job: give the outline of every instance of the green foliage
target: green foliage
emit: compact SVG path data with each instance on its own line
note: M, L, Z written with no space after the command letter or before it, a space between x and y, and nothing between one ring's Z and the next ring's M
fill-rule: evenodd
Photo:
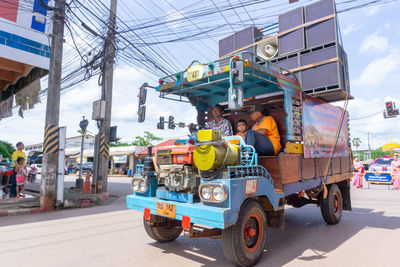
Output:
M120 142L121 138L119 137L117 137L117 141L116 142L112 142L110 143L110 147L114 147L133 146L147 146L152 145L154 141L160 141L163 139L162 138L155 136L153 133L146 131L144 132L144 136L136 136L134 141L132 143Z
M15 150L15 149L12 144L6 141L0 141L0 154L3 155L4 158L10 158L12 154Z
M384 157L386 155L391 155L391 152L390 151L386 151L386 152L381 149L383 148L379 148L371 151L371 155L372 159L374 159L375 161L375 159Z
M132 145L139 146L147 146L152 145L152 142L155 141L160 141L163 139L154 135L154 134L147 131L145 131L144 134L146 134L142 137L143 136L137 136L136 135L135 140L132 144Z
M352 143L356 148L357 151L358 149L358 148L362 142L360 138L356 137L354 139L353 137Z

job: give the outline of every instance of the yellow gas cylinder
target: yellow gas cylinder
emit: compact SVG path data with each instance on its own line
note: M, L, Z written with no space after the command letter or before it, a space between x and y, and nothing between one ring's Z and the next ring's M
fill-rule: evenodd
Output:
M230 143L227 147L223 145L207 144L203 145L199 144L196 148L193 155L194 163L197 168L202 171L209 171L216 170L220 167L224 160L226 153L228 153L227 160L226 158L225 166L231 166L238 165L239 161L239 146Z

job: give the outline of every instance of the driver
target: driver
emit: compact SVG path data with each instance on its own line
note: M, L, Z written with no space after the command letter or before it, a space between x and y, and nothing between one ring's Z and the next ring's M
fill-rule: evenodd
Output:
M222 136L232 136L233 134L232 126L230 122L222 116L223 114L224 109L221 105L217 105L213 107L212 112L212 113L214 120L205 123L205 128L210 129L218 130L222 132ZM192 124L189 124L189 129L193 130L196 127Z

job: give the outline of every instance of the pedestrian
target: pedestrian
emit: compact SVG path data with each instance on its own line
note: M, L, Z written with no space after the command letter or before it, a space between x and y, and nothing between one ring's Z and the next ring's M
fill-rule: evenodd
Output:
M11 157L12 157L14 169L12 179L11 177L11 182L10 193L9 197L16 197L16 172L15 168L18 157L20 157L24 158L24 166L26 166L26 154L22 151L24 148L24 143L22 142L18 142L16 145L17 150L13 153Z
M359 158L358 155L354 156L353 164L353 168L357 171L353 173L353 184L356 188L361 189L363 186L362 176L363 170L363 166L362 162L359 161Z
M399 190L400 188L400 162L398 159L398 155L394 155L393 160L391 163L392 170L393 186L396 190Z
M17 160L15 167L16 173L16 197L18 198L20 197L19 192L20 187L21 187L22 197L25 198L25 190L24 186L27 182L27 171L25 163L25 159L22 157L18 157Z

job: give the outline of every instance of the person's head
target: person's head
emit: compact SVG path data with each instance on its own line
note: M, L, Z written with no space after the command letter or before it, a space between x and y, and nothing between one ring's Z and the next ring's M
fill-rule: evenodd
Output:
M241 119L239 120L238 121L237 126L237 130L240 132L246 132L248 128L247 122L245 120Z
M266 111L264 107L260 104L256 104L250 108L250 117L253 121L257 121L261 119L266 113Z
M221 118L222 118L223 113L224 109L222 106L217 104L217 105L213 107L212 112L212 116L213 114L214 119Z
M17 158L17 162L19 165L23 165L25 160L23 157L19 157Z
M19 150L23 150L24 148L24 143L22 142L18 142L16 145L17 149Z
M355 156L354 157L354 161L358 162L359 160L359 156L357 155Z
M397 154L393 156L394 160L397 161L398 159L398 155Z

